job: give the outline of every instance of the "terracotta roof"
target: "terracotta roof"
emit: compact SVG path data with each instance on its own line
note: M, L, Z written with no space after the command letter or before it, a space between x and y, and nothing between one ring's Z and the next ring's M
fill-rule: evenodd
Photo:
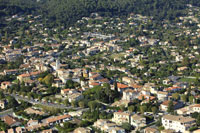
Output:
M3 117L2 116L2 120L7 124L10 126L18 121L15 120L15 119L8 115L7 115Z
M51 129L46 129L48 130L43 130L42 133L52 133L54 131Z
M157 94L167 95L168 93L169 92L159 91L158 90Z
M3 70L6 72L14 72L18 70L16 69L12 69L8 70Z
M118 83L117 82L117 87L121 89L124 89L129 87L129 86L124 84Z
M176 89L180 89L180 87L168 87L170 88L165 88L164 91L171 91Z
M10 85L12 83L9 81L5 81L0 84Z
M200 107L200 104L193 104L195 105L191 105L191 107Z
M90 83L90 85L95 86L99 86L100 84L95 82L91 82L93 83Z
M62 90L65 94L65 92L68 92L72 89L64 89Z
M170 101L165 101L161 104L167 106L168 106ZM173 101L173 105L176 105L178 102Z
M107 82L108 84L109 80L106 78L104 78L97 81L103 82Z
M31 75L27 73L25 74L18 75L21 77L30 77Z
M142 95L141 95L137 98L140 100L142 100L144 96L144 99L148 100L151 99L149 100L154 100L156 98L154 96Z
M72 118L71 117L70 115L60 115L62 116L57 116L46 119L47 124L48 123L51 123L56 121L68 118Z

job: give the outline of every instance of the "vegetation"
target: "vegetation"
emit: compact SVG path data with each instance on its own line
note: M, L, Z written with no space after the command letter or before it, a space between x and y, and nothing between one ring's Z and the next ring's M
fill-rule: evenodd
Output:
M152 16L156 18L154 19L160 20L164 19L173 20L177 17L184 14L184 10L186 9L186 4L192 4L198 6L200 5L200 2L197 0L189 0L191 1L183 0L179 0L175 1L171 0L164 1L156 0L139 0L141 1L135 0L66 0L46 0L39 2L35 2L35 0L25 0L27 1L19 0L0 0L1 12L1 16L15 14L18 12L23 12L28 13L33 12L41 12L48 15L51 20L57 20L55 21L49 21L54 25L63 25L68 26L72 24L82 17L87 16L91 13L98 12L103 15L107 16L111 16L116 15L121 16L126 15L133 12L136 13L148 16Z

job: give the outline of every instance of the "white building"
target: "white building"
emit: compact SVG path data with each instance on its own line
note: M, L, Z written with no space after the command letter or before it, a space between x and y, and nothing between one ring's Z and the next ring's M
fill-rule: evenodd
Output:
M130 123L130 118L131 114L127 112L114 112L114 118L113 116L112 121L118 124L126 123Z
M126 100L130 101L134 99L138 98L139 94L140 93L136 91L131 89L128 89L123 91L123 95L122 100Z
M190 114L196 112L200 113L200 104L196 104L188 106L187 106L177 110L177 114L182 115L186 114Z
M124 129L120 127L116 124L107 120L100 119L96 121L93 126L99 129L104 132L111 133L125 133L125 130Z
M177 132L184 132L188 130L190 128L196 125L196 120L193 118L180 116L170 115L164 115L162 118L162 125L163 125L165 129L172 129L176 131Z
M142 127L146 126L146 118L144 116L136 114L135 114L131 116L131 125L135 127Z
M83 95L80 93L74 93L70 95L68 95L68 99L70 103L74 101L78 101L82 99L83 99Z

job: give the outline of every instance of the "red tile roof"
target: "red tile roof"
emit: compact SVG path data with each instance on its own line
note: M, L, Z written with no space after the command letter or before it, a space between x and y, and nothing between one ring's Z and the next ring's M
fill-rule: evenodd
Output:
M60 115L62 116L57 116L46 119L46 122L49 123L55 122L59 120L62 120L67 118L71 118L71 116L69 115Z
M124 89L129 87L129 86L124 84L118 83L117 82L117 87L121 89Z

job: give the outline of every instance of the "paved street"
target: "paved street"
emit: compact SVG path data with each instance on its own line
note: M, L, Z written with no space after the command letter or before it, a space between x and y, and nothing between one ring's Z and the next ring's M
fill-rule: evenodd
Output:
M19 96L12 94L6 94L12 96L13 97L17 100L20 100L28 102L32 104L37 104L46 106L51 107L53 107L61 109L71 109L78 110L82 108L79 107L75 108L71 106L67 106L58 104L50 103L39 101L35 101L34 99L30 99Z

